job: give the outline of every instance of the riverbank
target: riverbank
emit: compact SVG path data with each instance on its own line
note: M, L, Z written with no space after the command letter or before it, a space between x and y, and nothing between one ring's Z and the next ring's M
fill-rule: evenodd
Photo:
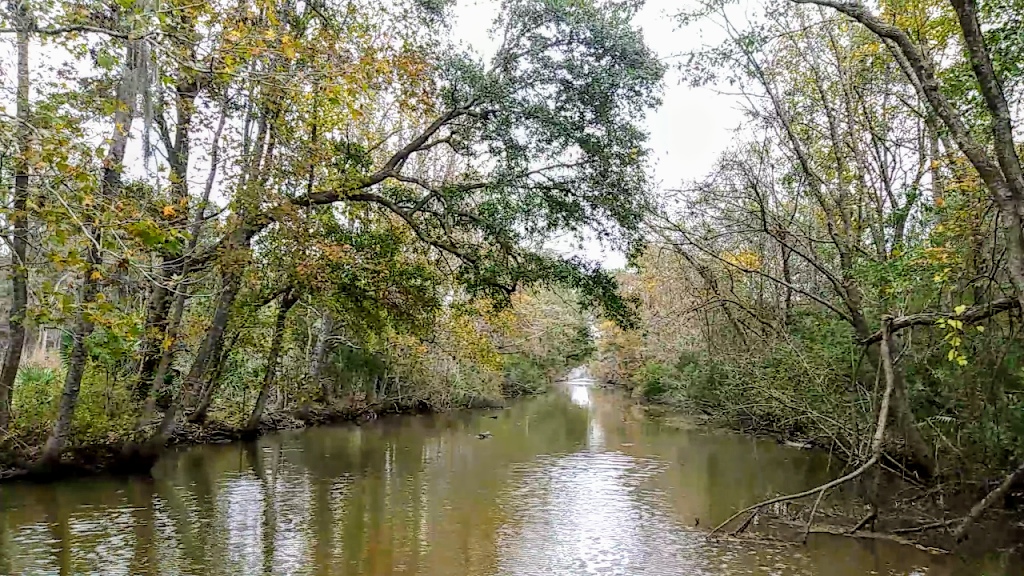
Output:
M964 540L958 542L953 534L955 528L977 503L993 490L1003 479L998 477L967 482L937 477L926 483L907 473L895 458L883 463L878 477L868 474L837 487L817 504L814 495L762 509L724 528L721 535L725 537L765 537L787 541L804 541L809 534L828 534L889 541L913 546L932 553L954 552L971 556L982 555L996 551L1017 554L1024 553L1024 484L1009 491L1003 501L994 505L971 525ZM646 416L668 426L683 429L719 430L752 437L767 438L794 449L827 453L830 460L835 460L837 478L857 467L821 440L794 433L794 429L778 429L715 417L706 413L694 413L672 402L660 402L641 397L636 399ZM603 386L616 389L624 388L604 381ZM868 500L875 500L874 509Z
M183 422L178 425L161 452L143 456L135 445L122 441L74 446L65 451L59 465L40 470L36 465L42 446L8 446L0 451L0 481L56 482L65 479L96 475L148 475L158 459L168 449L175 446L192 446L250 440L271 432L350 423L356 425L387 416L433 413L440 411L422 402L408 403L390 401L369 406L330 408L320 405L310 405L288 410L270 410L263 417L258 428L253 430L212 418L203 423ZM486 398L475 398L451 410L484 409L502 408L505 403Z

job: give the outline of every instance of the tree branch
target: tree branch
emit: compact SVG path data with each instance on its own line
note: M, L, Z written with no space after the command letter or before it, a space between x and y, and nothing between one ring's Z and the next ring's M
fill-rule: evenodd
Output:
M917 325L930 325L941 319L953 319L960 320L967 324L975 323L1005 311L1019 309L1020 303L1016 298L1002 298L989 303L974 306L967 309L961 314L946 312L936 312L922 313L899 317L892 319L891 329L893 332ZM883 331L879 330L866 339L862 340L861 344L867 346L881 341Z
M790 0L799 4L813 4L829 7L843 13L859 22L880 38L892 41L911 66L931 107L950 131L957 145L975 168L986 185L991 190L998 201L1003 204L1013 200L1015 196L999 168L991 159L984 149L970 134L965 124L941 91L937 78L931 65L906 32L899 27L885 23L857 1L828 0Z
M999 486L988 494L984 499L975 505L954 532L955 539L959 542L965 538L967 528L981 516L983 512L997 500L1007 493L1017 481L1024 478L1024 462L1016 470L1009 474Z

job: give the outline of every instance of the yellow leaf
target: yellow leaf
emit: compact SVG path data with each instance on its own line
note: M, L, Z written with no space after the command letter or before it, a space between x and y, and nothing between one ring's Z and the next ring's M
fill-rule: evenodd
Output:
M952 349L948 352L947 358L949 361L953 361L956 355L956 351Z
M168 218L174 217L176 214L175 208L171 205L166 205L162 211L164 216Z
M976 326L976 330L979 332L984 332L985 329L984 326Z
M957 315L961 315L967 309L966 305L960 305L956 306L954 310Z
M92 280L99 280L103 278L102 274L98 271L93 271L90 276L91 281Z

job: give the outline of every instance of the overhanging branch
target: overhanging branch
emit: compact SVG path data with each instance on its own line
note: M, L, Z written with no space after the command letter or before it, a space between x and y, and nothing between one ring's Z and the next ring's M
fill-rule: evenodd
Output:
M1005 311L1018 309L1021 303L1015 298L1002 298L989 303L973 306L959 314L947 312L938 312L922 313L893 318L891 324L891 331L895 332L910 327L918 325L930 325L941 319L954 319L962 321L966 324L975 323ZM867 346L880 341L883 333L879 330L866 339L862 340L861 344Z

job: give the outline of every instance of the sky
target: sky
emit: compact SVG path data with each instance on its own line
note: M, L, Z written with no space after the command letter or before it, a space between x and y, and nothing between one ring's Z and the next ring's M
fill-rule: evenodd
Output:
M652 179L657 191L679 187L683 182L699 179L709 172L716 158L726 150L743 119L737 99L709 88L695 88L679 82L679 73L671 69L666 76L662 105L645 119L644 124L650 136L649 146L653 153ZM649 0L634 22L642 30L648 46L670 66L677 61L672 55L697 49L706 44L716 44L722 37L708 24L678 29L670 15L687 8L687 2L680 0ZM495 46L488 33L500 3L495 0L460 0L456 12L455 36L486 58L493 53ZM570 249L564 241L553 247L567 253L580 253L590 259L599 261L608 269L622 268L625 264L625 255L605 249L594 241L585 242L583 251Z

